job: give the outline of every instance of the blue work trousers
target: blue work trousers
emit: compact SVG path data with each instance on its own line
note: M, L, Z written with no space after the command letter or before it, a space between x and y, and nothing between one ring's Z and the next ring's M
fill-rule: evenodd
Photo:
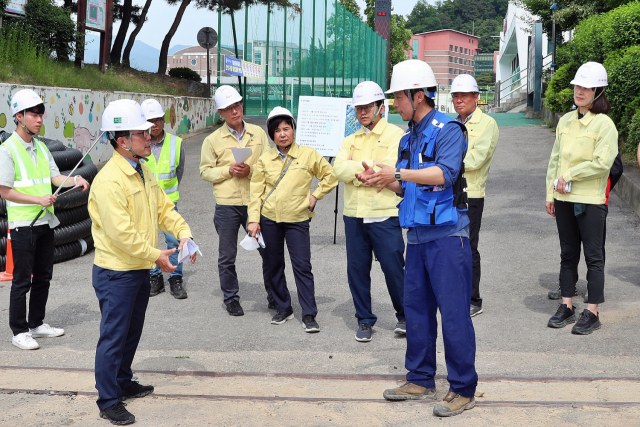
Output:
M93 284L99 303L101 313L100 334L96 350L95 365L96 388L99 394L97 402L98 407L103 410L117 403L123 389L131 385L132 372L131 365L142 333L146 310L148 305L150 288L149 270L114 271L93 265Z
M179 241L176 237L171 234L163 232L165 236L165 240L167 245L167 249L171 249L175 248L177 250L168 257L172 265L178 265L175 271L169 274L169 278L177 276L182 278L183 274L182 271L183 267L183 263L178 263L178 258L179 252L177 249L179 245ZM162 275L162 270L157 266L151 270L150 275ZM178 212L177 202L174 209Z
M405 320L403 303L404 283L404 253L405 245L398 217L393 217L381 222L367 223L361 218L343 216L345 227L347 258L347 268L348 280L356 311L355 316L359 323L366 323L373 326L377 320L377 316L372 313L371 290L371 267L374 253L384 274L387 287L398 320Z
M290 293L287 287L285 272L284 244L286 243L291 262L298 294L298 298L302 309L302 316L309 315L316 316L318 311L315 299L314 282L312 271L310 245L309 220L291 223L273 221L261 215L260 227L265 244L265 252L268 263L269 272L272 282L272 293L278 313L292 310Z
M474 328L470 316L470 303L472 287L472 263L471 248L467 237L451 236L420 244L409 244L407 248L404 295L407 335L407 345L405 366L408 371L407 380L415 384L429 388L435 388L437 323L436 313L439 309L441 314L446 366L448 372L447 379L450 385L450 390L466 397L474 396L478 378L475 368L476 345Z

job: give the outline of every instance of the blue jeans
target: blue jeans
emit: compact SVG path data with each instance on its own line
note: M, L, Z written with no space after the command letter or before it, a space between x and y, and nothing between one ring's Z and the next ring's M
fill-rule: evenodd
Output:
M174 236L168 233L163 232L165 236L165 240L167 245L167 249L174 249L175 247L176 251L168 257L172 265L178 265L175 271L169 274L169 278L177 276L182 278L183 274L182 269L184 268L182 263L178 264L178 256L179 252L177 249L179 245L179 240ZM162 275L161 269L157 266L150 271L150 275L154 276L157 275ZM176 202L175 206L175 210L178 211L178 207Z
M371 270L373 258L372 252L380 263L381 268L384 274L387 287L398 320L404 320L405 316L403 304L404 280L404 252L405 246L398 217L392 217L382 222L370 223L365 224L362 218L343 216L345 227L347 258L347 268L348 280L356 311L355 315L359 323L376 324L377 316L372 313L371 292Z
M466 397L474 396L478 379L475 367L476 342L474 328L470 316L470 306L472 286L472 261L471 248L468 237L451 236L420 244L408 244L407 251L405 273L405 291L404 295L407 336L407 344L405 366L408 371L406 378L412 383L429 388L435 388L437 323L437 311L441 313L445 358L448 373L447 377L451 391Z

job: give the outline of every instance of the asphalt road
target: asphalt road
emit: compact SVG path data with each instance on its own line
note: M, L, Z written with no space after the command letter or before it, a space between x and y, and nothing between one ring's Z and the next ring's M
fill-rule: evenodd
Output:
M204 255L194 266L185 266L185 281L189 298L177 301L167 293L151 298L142 337L133 370L357 374L404 374L405 340L394 335L395 317L379 265L375 263L372 271L374 312L379 316L372 343L359 343L354 340L357 323L347 282L344 225L341 217L343 185L339 187L340 195L336 245L333 241L335 191L318 203L311 227L312 261L321 330L317 335L304 333L292 273L288 264L287 276L296 318L278 327L270 324L273 312L268 310L261 274L259 254L239 249L237 264L241 302L246 314L242 317L229 317L222 301L217 269L217 237L213 225L214 201L211 184L200 180L198 169L203 134L186 140L186 169L181 188L180 211L190 225ZM547 127L503 127L489 179L480 239L483 273L481 288L485 312L473 319L477 338L477 368L482 383L482 376L639 376L640 356L637 351L640 334L640 282L638 217L615 195L611 196L607 228L606 301L600 308L602 329L588 336L572 336L569 327L558 330L545 326L558 304L547 299L548 290L556 287L559 268L559 244L554 220L544 210L545 174L554 136ZM40 341L41 350L28 352L12 347L8 319L10 283L0 283L0 324L5 325L5 337L0 345L0 366L93 368L100 317L98 303L90 281L93 255L55 265L46 321L67 331L64 337ZM578 290L582 296L586 291L586 265L580 264ZM438 341L439 374L445 374L443 347ZM580 311L586 307L580 296L573 301Z

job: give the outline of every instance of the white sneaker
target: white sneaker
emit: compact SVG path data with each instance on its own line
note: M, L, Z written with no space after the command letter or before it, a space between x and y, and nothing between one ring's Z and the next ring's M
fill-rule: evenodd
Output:
M35 341L30 333L26 332L14 336L12 340L12 344L17 347L24 350L34 350L39 348L39 344Z
M57 337L65 334L64 329L51 327L49 324L44 323L38 327L34 329L30 329L30 333L33 338L44 338Z

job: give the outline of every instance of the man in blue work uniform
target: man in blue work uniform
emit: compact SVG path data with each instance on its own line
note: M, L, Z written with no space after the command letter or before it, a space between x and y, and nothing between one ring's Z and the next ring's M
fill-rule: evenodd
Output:
M385 390L384 397L389 400L436 399L435 381L436 365L437 311L441 313L446 362L450 389L442 401L434 406L434 416L453 416L475 406L474 395L478 379L475 367L475 334L470 315L470 303L472 287L472 264L463 161L467 145L467 137L464 125L435 110L433 98L437 83L432 70L424 61L408 60L394 66L390 91L395 97L395 105L404 120L409 120L409 129L400 142L397 168L376 163L381 169L377 172L369 168L358 177L368 185L391 189L403 197L398 209L401 227L408 228L404 296L407 335L406 366L408 371L406 383L401 387Z
M121 400L143 397L153 392L155 387L133 381L131 367L143 329L145 315L150 295L150 270L154 264L169 274L176 269L169 258L177 249L157 250L158 228L177 237L180 241L177 251L192 237L190 227L175 209L174 205L155 179L150 169L139 161L152 155L149 129L152 125L145 118L142 108L135 101L123 99L111 102L102 114L102 130L106 132L114 151L113 155L94 180L88 203L88 208L92 223L92 234L95 244L95 256L92 278L93 286L99 302L101 315L100 334L96 350L95 367L96 388L99 394L97 402L102 417L117 425L126 425L135 422L135 417L124 406ZM190 260L195 263L195 253Z

